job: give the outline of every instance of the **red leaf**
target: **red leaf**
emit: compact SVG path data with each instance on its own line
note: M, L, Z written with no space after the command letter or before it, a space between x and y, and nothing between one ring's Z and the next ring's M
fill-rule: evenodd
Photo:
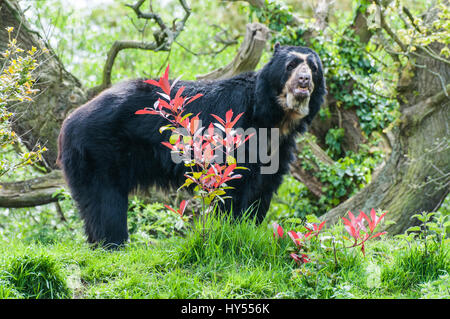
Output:
M376 221L376 212L374 208L372 208L370 213L371 217L372 220L375 221Z
M164 93L170 96L170 86L168 78L169 68L169 64L166 68L164 76L160 78L158 82L154 80L150 79L143 81L146 83L156 86L160 88L164 91Z
M145 80L144 82L155 86L160 87L160 86L159 82L156 81L152 79L147 79L149 80Z
M228 177L229 174L235 169L237 165L236 164L232 164L228 166L225 170L223 174L224 177Z
M386 214L387 213L383 213L380 217L376 217L375 224L375 226L378 225L379 222L383 219Z
M189 105L188 104L203 96L203 94L199 93L194 96L190 98L186 101L185 105Z
M302 254L302 257L301 255L303 263L309 263L310 261L309 257L305 254Z
M369 218L367 216L364 212L360 211L360 215L358 215L365 219L368 222L369 228L372 232L374 228L374 224L373 221Z
M158 112L154 110L142 109L137 111L134 113L139 115L142 114L159 114Z
M354 224L356 221L356 219L350 210L348 213L349 218L350 216L351 224Z
M297 247L300 248L302 245L300 241L301 241L301 239L298 234L299 233L295 233L297 232L291 230L291 231L288 232L288 234L290 237L294 242Z
M179 213L181 217L183 215L187 205L188 201L184 200L180 203Z
M290 257L294 259L295 262L299 265L301 265L303 262L302 258L299 256L293 253L292 254L291 252Z
M234 126L236 123L244 113L243 111L242 113L238 114L235 118L230 124L230 127L234 127Z
M181 86L178 90L175 96L175 99L180 97L185 88L185 86Z
M323 227L326 221L324 221L319 225L318 230L320 231Z
M159 105L172 111L172 106L164 100L163 100L160 98L158 99Z
M342 221L343 220L345 225L349 226L353 225L352 224L349 220L344 217L342 217Z
M383 235L387 233L386 231L382 232L381 232L371 236L369 239L370 239Z
M177 211L171 207L167 205L163 205L170 210L175 213L177 213Z
M226 112L226 123L232 122L231 121L233 115L233 112L231 108L230 110Z
M218 121L223 125L221 126L225 126L225 121L218 116L214 114L211 114L211 116L212 116Z
M173 145L168 142L162 142L160 143L172 150L176 149L175 148Z
M283 229L280 225L275 222L272 225L274 229L274 237L282 238L284 234L284 230Z
M169 64L168 64L165 70L164 76L163 77L164 79L168 79L169 69Z
M165 93L170 96L170 84L168 78L169 69L169 65L168 65L165 71L164 77L160 78L159 85L160 83L160 87L164 92Z

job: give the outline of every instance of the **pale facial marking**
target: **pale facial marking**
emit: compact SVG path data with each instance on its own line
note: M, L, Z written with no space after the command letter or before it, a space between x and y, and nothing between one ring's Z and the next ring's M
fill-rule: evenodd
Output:
M309 105L310 97L308 97L304 99L300 102L296 100L293 94L289 92L286 97L286 105L288 109L291 109L297 111L302 117L302 118L308 115L309 113Z
M311 54L304 54L297 52L290 52L290 55L293 55L298 57L304 60L305 62L307 59L307 57Z
M295 67L286 83L286 84L278 98L278 102L283 106L285 113L283 118L279 125L282 136L286 135L293 130L302 118L306 117L309 113L309 106L310 96L314 89L314 84L312 78L312 71L307 62L307 60L310 54L304 54L297 52L290 52L290 55L300 58L303 62ZM311 79L306 86L299 81L301 76L303 77L307 76ZM317 64L313 58L313 62L317 68Z
M297 100L291 90L295 92L304 88L298 88L298 86L296 83L297 74L300 73L309 75L312 80L312 72L306 61L310 54L304 54L297 52L290 52L290 55L296 56L302 59L304 61L296 67L292 72L290 78L289 78L283 91L279 97L280 104L284 105L288 109L296 111L302 118L308 115L309 111L309 102L310 98L309 96L300 101ZM314 87L313 81L311 81L308 89L310 94L313 91Z

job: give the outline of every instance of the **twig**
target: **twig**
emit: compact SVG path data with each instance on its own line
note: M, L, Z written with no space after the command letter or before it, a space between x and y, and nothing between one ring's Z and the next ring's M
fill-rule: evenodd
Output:
M379 10L380 24L381 26L388 34L399 46L402 50L402 51L406 53L407 47L398 37L392 30L387 23L385 19L385 17L383 13L383 9L384 9L379 0L374 0L375 4L376 3Z
M60 217L60 220L63 222L67 222L67 219L65 217L61 207L58 200L57 202L56 200L55 205L55 207L57 212Z
M173 21L172 26L168 27L159 14L155 13L150 2L150 11L146 12L141 11L141 7L146 0L139 0L134 4L127 4L125 5L133 10L138 18L148 20L152 20L161 28L153 33L154 38L153 42L144 41L122 40L115 41L108 52L106 61L103 70L103 77L101 85L89 91L91 95L93 95L111 85L111 74L115 59L120 51L126 49L137 49L155 51L170 51L172 44L182 31L191 13L191 10L185 0L179 0L180 3L185 13L182 19L177 22ZM137 28L139 32L143 33L147 25L146 25L141 29Z
M403 6L402 9L402 10L406 15L409 19L413 27L420 33L422 33L422 32L419 27L415 24L414 19L411 13L408 8Z

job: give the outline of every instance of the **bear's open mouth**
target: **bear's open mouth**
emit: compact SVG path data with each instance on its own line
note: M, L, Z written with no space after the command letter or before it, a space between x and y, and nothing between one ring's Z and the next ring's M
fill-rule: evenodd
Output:
M309 87L297 86L292 91L292 92L296 99L300 101L304 99L305 98L309 97L311 92Z

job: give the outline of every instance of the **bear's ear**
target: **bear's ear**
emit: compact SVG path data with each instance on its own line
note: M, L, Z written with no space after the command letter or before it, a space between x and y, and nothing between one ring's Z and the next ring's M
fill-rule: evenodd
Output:
M276 42L274 46L274 55L281 47L281 46L279 42Z

